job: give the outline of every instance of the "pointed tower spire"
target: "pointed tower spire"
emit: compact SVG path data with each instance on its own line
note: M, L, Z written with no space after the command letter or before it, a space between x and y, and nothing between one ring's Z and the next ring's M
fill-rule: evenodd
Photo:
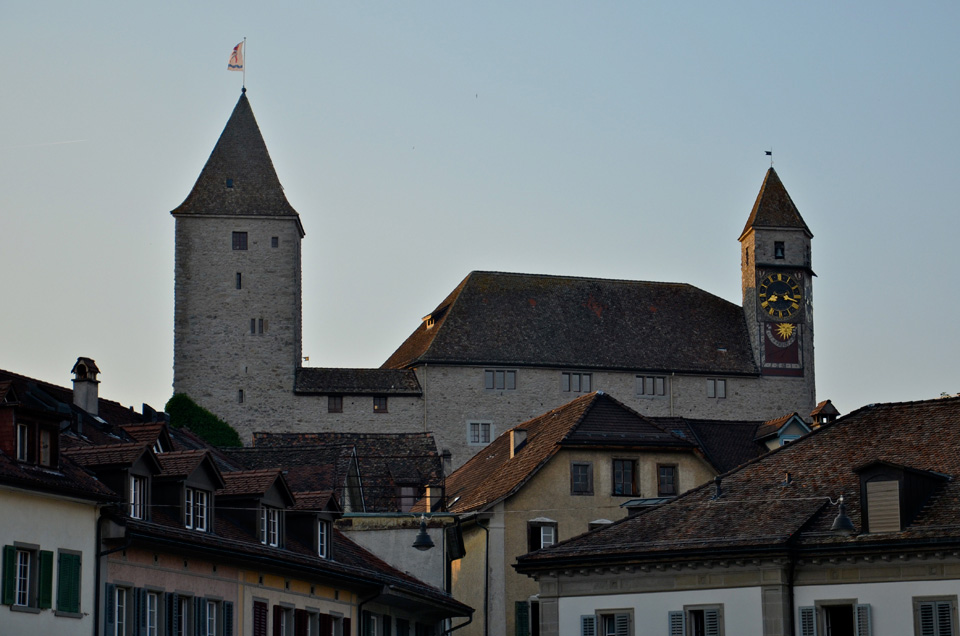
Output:
M747 222L740 236L740 241L750 230L760 227L765 228L802 229L810 239L813 236L786 190L774 168L770 167L767 172L765 178Z
M189 195L181 205L171 212L175 215L284 216L299 216L287 200L271 160L244 89L220 137Z

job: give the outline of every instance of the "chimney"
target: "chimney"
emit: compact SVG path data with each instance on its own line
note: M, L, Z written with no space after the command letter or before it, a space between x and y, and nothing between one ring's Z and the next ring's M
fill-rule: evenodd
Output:
M98 383L97 377L99 370L91 358L79 357L71 371L74 375L73 384L73 404L92 415L98 415Z
M518 450L524 446L527 440L527 429L515 428L510 430L510 458L513 458Z

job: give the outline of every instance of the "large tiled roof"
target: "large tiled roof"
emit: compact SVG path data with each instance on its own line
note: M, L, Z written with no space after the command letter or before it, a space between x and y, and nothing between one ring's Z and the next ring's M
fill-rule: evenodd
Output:
M705 558L756 551L784 550L788 547L807 550L871 550L896 549L897 542L930 542L945 546L960 546L960 449L960 398L868 406L743 465L723 477L723 497L716 499L714 485L705 485L683 494L674 501L601 529L558 544L553 548L521 557L519 568L570 565L577 563L628 562L682 557ZM866 533L847 538L829 531L837 510L827 499L845 496L849 516L858 530L862 529L859 469L877 461L950 477L926 503L916 519L902 532Z
M758 373L741 307L690 285L681 284L490 272L471 272L382 366L386 368L406 368L421 363L450 364L554 366L589 369L621 369L634 371L748 374Z
M157 456L162 468L162 476L173 478L185 478L190 476L204 460L208 455L208 451L204 450L191 450L187 451L179 451L167 453L163 453Z
M422 389L413 370L399 369L332 368L301 368L296 371L294 392L304 394L333 394L356 395L374 394L385 395L422 395Z
M17 462L0 451L0 484L95 502L111 502L119 499L115 494L68 457L61 455L59 467L45 467Z
M741 238L750 230L757 227L801 229L811 238L813 236L774 169L771 167L767 173L750 215L742 233Z
M222 133L191 191L183 203L171 213L175 215L285 216L299 216L287 200L245 93L242 93Z
M596 392L581 397L513 428L526 430L527 440L510 458L511 430L504 432L446 479L446 494L450 510L457 513L480 511L515 493L565 445L579 446L590 445L694 449L694 444L673 435L604 393Z
M295 491L330 488L334 486L319 483L309 488L300 478L292 476L298 464L315 464L321 453L355 451L363 488L365 508L369 512L399 511L399 487L405 485L414 486L439 485L443 480L442 460L438 454L434 438L430 433L275 433L254 433L254 448L231 452L238 458L260 455L260 459L238 459L243 462L280 462L273 464L289 471L288 477L293 485L296 478Z

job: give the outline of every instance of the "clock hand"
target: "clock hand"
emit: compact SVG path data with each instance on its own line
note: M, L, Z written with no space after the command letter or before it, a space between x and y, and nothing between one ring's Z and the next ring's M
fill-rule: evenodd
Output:
M769 301L770 302L777 302L778 298L779 297L775 294L774 294L770 296Z

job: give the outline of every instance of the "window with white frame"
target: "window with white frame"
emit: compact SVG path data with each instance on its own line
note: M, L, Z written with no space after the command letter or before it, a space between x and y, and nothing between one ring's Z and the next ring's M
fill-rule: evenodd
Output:
M149 590L146 595L146 632L147 636L158 636L159 632L159 594Z
M27 607L32 605L31 600L31 567L33 559L33 555L31 551L20 549L16 550L15 573L15 590L14 605L22 607Z
M25 424L17 424L16 429L16 457L18 461L28 461L29 455L29 427Z
M723 604L717 605L699 605L685 606L682 611L671 611L668 615L670 635L687 636L724 636Z
M209 519L209 493L203 490L189 487L185 488L184 507L184 519L185 527L191 529L203 532L208 531Z
M516 390L516 379L517 371L505 369L488 369L484 371L484 386L486 390L500 391L503 390Z
M321 518L318 522L318 555L322 558L329 558L330 540L330 522Z
M800 636L815 636L819 634L842 634L847 633L859 636L871 636L872 630L871 606L867 604L858 604L855 599L817 601L814 606L798 607Z
M203 631L203 636L218 636L217 627L217 622L219 611L219 602L212 600L206 600L204 604L205 608L204 612Z
M708 398L714 398L721 399L726 398L726 379L707 379L706 389Z
M913 602L915 625L915 636L957 636L958 615L957 602L957 596L936 596L934 597L914 597Z
M48 609L52 606L54 553L49 551L41 551L37 545L16 543L12 545L3 546L2 561L2 580L0 584L3 591L2 602L15 608L29 608Z
M562 372L561 377L561 389L563 392L582 393L588 393L592 391L592 373L568 372Z
M557 528L558 524L555 520L544 518L537 518L528 521L528 550L533 551L554 545L557 541Z
M468 443L471 445L485 445L490 443L492 436L493 423L489 421L471 421L467 423Z
M281 512L279 509L267 506L261 506L260 513L260 543L275 547L279 546L280 528L280 516Z
M130 596L128 588L116 587L115 592L113 624L114 623L114 636L127 636L128 618Z
M581 636L633 636L632 610L601 610L593 614L581 616ZM670 636L674 636L675 632L671 631ZM677 636L683 636L680 632Z
M145 519L145 503L144 499L146 488L146 480L143 476L130 475L129 512L130 516L135 519Z
M636 385L637 395L645 398L664 397L666 393L665 384L666 386L666 376L658 376L636 375Z
M177 636L189 636L192 614L192 598L185 596L179 596L176 600L178 610L173 632Z

